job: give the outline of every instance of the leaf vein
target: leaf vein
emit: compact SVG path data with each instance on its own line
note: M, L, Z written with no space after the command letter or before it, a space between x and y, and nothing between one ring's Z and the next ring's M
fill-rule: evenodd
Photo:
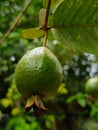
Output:
M81 17L78 22L78 23L83 20L83 17L84 19L88 11L92 5L94 1L95 0L91 0L93 1L89 4L88 8L86 8L86 10Z

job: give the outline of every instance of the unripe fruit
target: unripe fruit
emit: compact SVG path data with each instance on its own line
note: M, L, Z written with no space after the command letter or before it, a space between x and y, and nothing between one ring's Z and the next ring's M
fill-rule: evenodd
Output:
M85 89L87 93L92 95L97 96L98 94L98 77L93 77L95 78L91 78L86 82Z
M31 97L33 95L37 95L44 99L49 97L53 95L57 90L60 85L60 84L62 80L62 68L58 60L54 54L48 49L45 47L38 47L30 51L22 57L17 65L15 72L15 81L17 88L22 95L27 98Z

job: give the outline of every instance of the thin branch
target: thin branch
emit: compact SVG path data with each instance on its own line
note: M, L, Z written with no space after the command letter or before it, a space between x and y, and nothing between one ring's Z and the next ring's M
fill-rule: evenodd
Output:
M43 45L45 48L46 46L48 35L48 30L46 30L45 33Z
M48 4L47 5L45 18L44 25L44 29L47 29L48 23L49 9L50 11L51 0L48 0Z
M18 16L16 20L6 33L4 35L0 41L0 45L1 44L5 41L9 34L13 31L16 26L18 22L21 18L25 11L32 2L34 0L30 0L21 11Z
M48 29L49 31L48 24L48 19L49 13L51 2L51 0L48 0L48 4L47 5L45 18L43 30L44 28L45 32L45 33L43 45L45 47L47 42L48 34Z

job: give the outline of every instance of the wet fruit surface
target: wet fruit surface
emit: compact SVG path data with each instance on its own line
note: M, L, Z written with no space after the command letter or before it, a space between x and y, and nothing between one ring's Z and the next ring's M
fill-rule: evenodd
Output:
M18 64L17 65L15 72L15 82L17 87L19 91L24 97L28 98L32 96L33 95L38 95L43 98L45 98L49 97L55 93L60 85L60 84L62 80L62 68L58 60L55 56L50 50L45 47L39 47L30 51L22 57Z

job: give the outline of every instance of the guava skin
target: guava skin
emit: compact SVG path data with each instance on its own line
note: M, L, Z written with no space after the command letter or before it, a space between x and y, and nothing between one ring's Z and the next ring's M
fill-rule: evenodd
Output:
M93 77L95 78L90 78L86 83L85 87L85 91L89 94L94 95L92 96L97 96L98 94L98 77Z
M60 63L56 57L50 50L45 47L38 47L30 51L22 57L16 67L15 72L15 81L17 88L22 95L26 98L28 98L33 95L38 95L43 98L45 99L51 96L56 92L60 85L62 80L63 75L62 72L62 68L60 64Z

